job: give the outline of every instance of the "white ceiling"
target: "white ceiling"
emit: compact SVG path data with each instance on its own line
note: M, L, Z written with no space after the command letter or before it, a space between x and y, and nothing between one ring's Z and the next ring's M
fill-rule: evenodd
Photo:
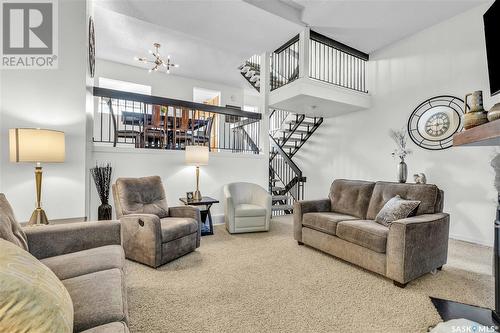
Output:
M483 3L492 1L478 0L387 0L383 1L377 0L329 0L281 0L300 11L302 22L310 26L314 30L362 51L369 53L395 42Z
M171 69L172 74L248 88L248 84L241 76L237 68L244 60L257 53L276 48L301 30L301 26L250 5L240 0L211 1L207 0L173 1L115 0L96 0L95 5L96 57L136 66L146 66L133 60L134 56L145 56L155 41L163 45L159 51L164 55L170 54L174 62L180 64L180 68Z
M95 0L96 56L100 58L136 66L146 66L133 60L134 56L145 56L154 42L162 43L161 54L171 54L173 61L181 66L172 70L172 74L247 88L249 86L235 68L253 54L273 50L295 35L307 25L314 30L362 51L370 53L455 15L488 1L484 0L420 0L363 0L180 0Z

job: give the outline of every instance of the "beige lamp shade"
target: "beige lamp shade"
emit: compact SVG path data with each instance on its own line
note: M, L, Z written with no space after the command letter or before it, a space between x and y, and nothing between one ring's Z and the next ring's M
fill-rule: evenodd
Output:
M185 153L185 161L187 165L191 165L198 166L208 165L209 155L209 150L207 146L186 146Z
M49 163L53 163L64 162L65 158L65 137L64 132L44 129L24 128L17 128L13 129L9 129L9 139L10 161L13 162L32 162L36 163L40 162Z

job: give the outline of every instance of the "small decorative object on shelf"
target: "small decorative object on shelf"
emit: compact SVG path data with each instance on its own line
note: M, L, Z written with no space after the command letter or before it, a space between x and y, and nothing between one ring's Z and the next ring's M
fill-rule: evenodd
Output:
M494 121L495 120L500 119L500 103L497 103L492 107L488 113L487 117L490 122Z
M401 183L406 183L408 174L407 166L405 162L406 156L412 152L407 147L406 131L404 128L400 130L390 130L390 136L396 144L396 149L392 153L392 157L397 157L401 160L398 165L398 181Z
M193 200L194 195L193 192L186 192L186 198L189 200Z
M465 114L464 117L464 128L469 129L483 124L488 122L487 112L483 109L483 102L482 91L476 91L465 96L464 103ZM470 107L467 102L470 95ZM466 110L469 106L469 111Z
M110 187L111 182L112 168L108 162L106 165L97 166L90 170L92 176L94 180L101 204L98 208L98 220L110 220L112 217L112 206L108 204Z
M417 173L419 174L414 174L414 180L416 184L426 184L427 182L427 181L426 177L424 173Z

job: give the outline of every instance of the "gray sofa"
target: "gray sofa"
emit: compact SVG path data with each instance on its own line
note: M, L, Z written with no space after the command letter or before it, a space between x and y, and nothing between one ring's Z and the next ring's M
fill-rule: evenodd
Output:
M85 222L21 228L15 219L11 208L4 195L0 193L0 238L7 240L23 248L27 248L30 253L53 271L62 282L72 299L74 311L74 332L97 333L124 333L129 332L127 325L128 319L127 297L124 272L125 258L121 244L119 221L103 222Z
M137 178L119 178L112 187L117 218L119 218L122 225L122 235L124 251L127 258L156 268L179 257L196 250L200 245L201 230L202 224L200 212L198 208L191 206L168 207L164 188L160 176Z
M440 270L447 260L449 229L449 215L443 212L443 192L434 185L428 184L406 184L383 182L371 182L351 180L335 180L331 186L329 199L296 202L294 208L294 237L300 245L305 244L392 279L397 286L404 287L408 282L436 269ZM377 214L387 201L398 194L404 199L421 201L414 216L394 221L389 228L374 221Z

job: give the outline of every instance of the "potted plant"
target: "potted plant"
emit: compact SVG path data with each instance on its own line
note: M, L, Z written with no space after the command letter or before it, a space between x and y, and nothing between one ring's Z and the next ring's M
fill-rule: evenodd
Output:
M105 165L98 166L96 163L96 167L90 169L90 171L95 183L97 192L100 198L101 204L98 208L98 220L110 220L112 217L112 206L108 204L111 181L112 168L110 164L108 163Z

